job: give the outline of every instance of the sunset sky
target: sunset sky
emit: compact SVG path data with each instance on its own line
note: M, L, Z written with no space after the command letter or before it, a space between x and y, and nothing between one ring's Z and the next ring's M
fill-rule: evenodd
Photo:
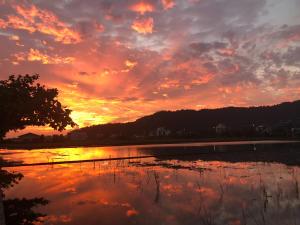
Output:
M125 0L16 0L0 0L0 79L7 79L10 74L40 74L40 83L60 89L59 100L73 110L72 117L81 127L99 123L132 121L139 117L161 110L192 109L213 108L227 106L245 106L273 104L300 99L300 0Z

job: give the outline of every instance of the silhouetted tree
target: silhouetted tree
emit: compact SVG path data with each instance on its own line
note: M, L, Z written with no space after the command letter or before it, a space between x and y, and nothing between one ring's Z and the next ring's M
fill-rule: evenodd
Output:
M33 211L35 207L47 205L49 201L43 198L36 198L28 199L24 198L20 199L19 198L11 199L5 199L4 190L10 188L19 183L20 180L24 177L22 173L12 172L7 171L2 169L2 165L8 164L0 157L0 224L4 222L3 218L1 217L5 217L5 225L33 225L43 220L41 219L47 215Z
M4 200L4 210L6 221L6 225L31 225L38 224L36 223L42 221L42 217L44 217L47 215L40 213L36 212L32 209L40 205L42 206L46 205L50 202L49 201L43 198L38 198L28 199L22 198L24 199L12 199Z
M12 187L20 181L23 177L24 176L20 173L13 172L9 172L5 170L2 169L0 164L0 188L2 189L6 189L10 187Z
M57 99L58 93L58 89L49 89L39 83L35 83L38 79L40 75L33 75L17 76L11 75L8 79L0 81L0 139L2 139L8 131L13 130L23 129L27 126L33 125L34 126L43 126L48 125L53 128L60 131L64 130L67 125L75 126L76 124L72 120L70 116L71 110L61 105L61 104Z

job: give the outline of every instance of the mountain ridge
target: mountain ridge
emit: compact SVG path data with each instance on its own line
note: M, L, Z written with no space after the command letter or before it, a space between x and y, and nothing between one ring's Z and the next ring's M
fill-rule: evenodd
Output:
M104 137L108 137L113 135L118 136L149 136L151 132L155 131L157 128L162 127L169 130L174 134L182 131L187 133L208 136L212 135L215 128L218 124L223 124L235 131L243 129L260 126L269 127L279 126L281 124L285 124L285 126L291 128L300 126L300 100L290 102L284 102L279 104L268 106L240 107L231 106L222 108L212 109L203 109L199 110L185 109L173 111L163 110L165 111L159 111L150 115L146 115L131 122L121 123L111 123L97 125L81 128L72 132L85 131L90 138Z

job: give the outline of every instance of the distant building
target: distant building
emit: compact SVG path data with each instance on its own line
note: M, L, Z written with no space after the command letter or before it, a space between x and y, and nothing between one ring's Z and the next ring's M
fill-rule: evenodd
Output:
M171 133L171 131L163 127L159 127L158 129L157 127L155 134L156 132L156 136L169 136Z
M176 135L181 136L185 136L187 134L186 129L184 129L176 131Z
M75 141L83 141L87 139L87 137L88 137L86 132L78 131L74 131L70 133L69 132L68 136L70 140Z
M293 138L295 136L300 136L300 128L292 128L291 130Z
M255 131L259 133L263 133L263 131L267 128L263 125L260 125L255 127Z
M216 133L217 134L224 134L227 130L227 129L226 125L225 125L221 123L219 124L215 127Z
M33 141L37 141L41 139L41 136L33 133L27 133L23 135L21 135L15 140L19 142Z
M255 130L256 132L262 135L271 135L272 133L272 128L264 126L265 125L260 125L256 127Z
M134 134L133 137L136 138L144 138L146 136L143 134Z

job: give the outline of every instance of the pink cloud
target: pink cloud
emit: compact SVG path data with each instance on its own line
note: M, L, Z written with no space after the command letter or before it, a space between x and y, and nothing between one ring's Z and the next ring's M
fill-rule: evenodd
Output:
M143 34L148 34L153 32L154 25L154 21L153 18L149 17L148 18L136 19L132 24L131 28L137 32Z
M156 9L155 8L151 3L146 2L142 1L144 2L139 2L131 6L130 9L131 10L140 14L143 15L148 12L152 12Z
M163 4L163 8L166 10L173 8L175 5L175 1L173 0L161 0L162 4Z
M11 27L15 29L26 30L31 33L35 32L39 32L53 37L55 41L60 42L64 44L74 44L80 42L81 40L80 34L72 29L65 23L59 20L58 17L51 12L47 10L40 9L34 5L27 5L25 6L17 5L13 7L18 15L8 15L6 20L0 20L0 27L5 28Z

